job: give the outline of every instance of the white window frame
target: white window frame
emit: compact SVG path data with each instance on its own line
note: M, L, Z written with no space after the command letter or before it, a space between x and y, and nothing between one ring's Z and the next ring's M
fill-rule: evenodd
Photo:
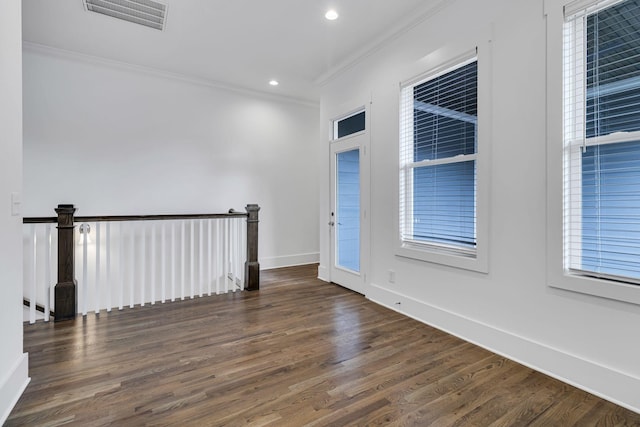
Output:
M350 111L338 117L333 119L331 122L330 141L332 142L360 135L366 132L367 120L367 110L365 106L362 106ZM365 129L353 133L339 138L338 135L338 128L340 121L346 120L361 113L365 113Z
M402 107L407 100L403 98L403 88L411 87L468 64L477 60L478 72L478 115L476 125L477 148L475 153L444 159L416 162L408 154L404 156L400 155L399 176L399 217L396 255L409 258L488 274L488 234L489 175L490 167L486 147L491 134L489 115L491 110L490 96L491 86L491 69L490 40L476 48L451 57L433 69L400 83L400 91L399 102ZM468 161L475 161L476 171L476 248L465 248L437 243L408 240L401 237L407 220L412 224L409 218L403 217L403 211L410 217L412 210L411 204L412 184L412 171L416 168L427 165L432 166L443 164ZM402 148L408 144L413 145L413 136L410 129L404 133L401 127L399 147L401 153L413 152ZM405 96L414 96L407 91Z
M581 154L584 147L635 140L640 139L640 132L617 133L599 137L585 138L584 107L586 96L584 79L574 77L579 63L564 59L564 44L580 30L565 23L565 17L581 9L599 9L616 3L622 0L579 0L559 2L552 0L544 0L545 15L547 22L547 208L547 283L552 288L564 290L637 304L640 304L640 286L608 279L605 275L595 277L570 269L568 254L572 251L581 251L581 227L579 221L566 221L566 215L581 219L581 185L579 181L569 182L565 177L565 172L575 176L581 176ZM574 98L582 101L582 108L579 102L571 103L563 92L565 87L570 87ZM569 241L574 242L569 248Z

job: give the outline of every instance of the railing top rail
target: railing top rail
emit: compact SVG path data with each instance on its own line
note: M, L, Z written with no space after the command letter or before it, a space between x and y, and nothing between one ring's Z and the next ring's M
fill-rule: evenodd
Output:
M178 214L156 215L145 215L111 216L74 216L74 222L103 222L126 221L151 221L174 220L203 219L233 218L236 217L247 217L247 213L239 212L229 212L231 213L211 214Z
M23 224L28 224L47 223L57 223L59 218L55 217L24 217L23 220Z
M73 221L77 223L88 222L105 222L128 221L152 221L175 220L202 219L215 219L224 218L247 217L249 213L243 212L238 212L231 210L227 213L207 214L176 214L154 215L129 215L107 216L75 216ZM26 217L22 219L24 224L49 223L57 223L58 217Z

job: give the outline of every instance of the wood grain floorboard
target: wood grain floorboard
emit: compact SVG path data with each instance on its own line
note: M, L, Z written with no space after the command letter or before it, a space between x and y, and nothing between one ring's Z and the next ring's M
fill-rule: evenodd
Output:
M91 315L62 323L38 323L24 326L24 348L29 354L31 382L7 420L6 426L379 426L640 426L639 415L371 302L360 295L316 279L317 265L262 271L261 291L205 297Z

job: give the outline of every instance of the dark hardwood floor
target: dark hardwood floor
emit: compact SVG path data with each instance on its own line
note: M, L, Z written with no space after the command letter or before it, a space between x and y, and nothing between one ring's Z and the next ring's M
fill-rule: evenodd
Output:
M368 301L360 295L315 279L317 266L303 266L262 272L262 290L104 313L57 324L43 323L24 326L25 351L29 352L31 382L8 419L6 426L111 426L242 426L343 426L347 425L486 426L593 426L640 425L639 415Z

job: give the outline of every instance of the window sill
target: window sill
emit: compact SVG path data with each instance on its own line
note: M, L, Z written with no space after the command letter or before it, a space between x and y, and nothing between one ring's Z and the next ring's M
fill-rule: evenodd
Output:
M636 285L618 282L611 280L604 279L569 273L565 273L555 280L552 279L548 286L553 288L595 296L630 303L640 305L640 285Z
M455 268L473 271L483 273L488 273L488 263L486 257L482 257L479 250L473 255L461 254L457 254L452 251L445 248L440 248L428 246L420 246L413 244L402 243L396 250L396 256L443 265Z

